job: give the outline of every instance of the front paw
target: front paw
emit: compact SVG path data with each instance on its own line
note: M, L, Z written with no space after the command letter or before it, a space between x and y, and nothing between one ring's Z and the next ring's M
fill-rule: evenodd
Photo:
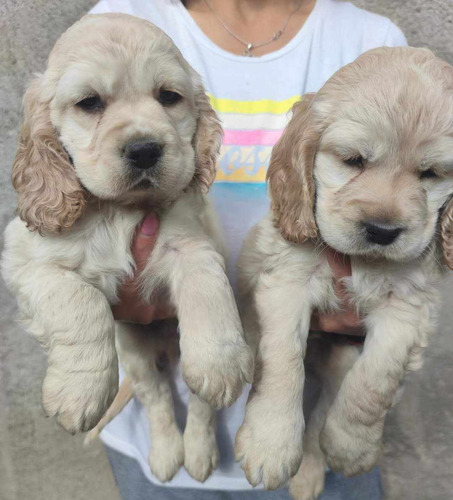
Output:
M66 372L49 365L44 381L42 392L42 403L47 416L56 418L59 424L66 430L72 434L80 432L86 432L96 426L113 401L118 390L118 368L116 363L112 363L111 367L101 371Z
M174 476L182 465L184 460L184 447L182 435L175 424L164 432L152 436L151 444L151 448L149 456L149 463L152 473L162 482L170 481Z
M303 446L302 442L303 434L303 418L299 416L290 417L283 412L278 412L278 408L271 408L265 409L264 405L260 404L255 401L248 404L246 417L236 437L235 448L235 457L241 464L249 483L256 486L263 481L265 489L273 490L285 484L297 471L301 463Z
M382 425L370 426L365 426L361 424L352 425L345 423L345 419L337 417L333 414L327 417L325 425L320 437L321 447L323 451L328 465L333 472L341 472L347 477L370 471L378 462L381 452Z
M219 452L214 431L212 428L192 428L185 429L184 436L184 466L191 477L198 481L203 482L208 478L213 470L217 468L219 459Z
M241 393L245 382L251 383L254 369L252 352L240 335L238 339L230 342L207 339L202 343L186 343L181 349L181 361L183 376L190 389L215 409L231 406Z

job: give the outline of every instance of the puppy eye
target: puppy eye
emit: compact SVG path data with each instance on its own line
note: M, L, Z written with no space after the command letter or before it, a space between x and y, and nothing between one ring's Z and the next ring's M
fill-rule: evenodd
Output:
M433 178L437 177L437 175L433 169L429 169L422 171L419 175L420 179Z
M100 111L104 107L102 102L99 96L95 95L96 96L91 96L83 99L76 104L76 106L84 110L84 111L91 112Z
M174 105L179 102L182 98L182 96L178 93L170 90L160 89L158 97L158 101L164 106L170 106Z
M343 159L343 162L349 166L353 167L357 167L359 168L363 167L364 162L364 158L360 155L357 155L357 156L346 158Z

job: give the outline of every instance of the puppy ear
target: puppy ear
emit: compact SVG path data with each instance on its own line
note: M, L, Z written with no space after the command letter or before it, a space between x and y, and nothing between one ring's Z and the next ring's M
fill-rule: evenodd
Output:
M291 108L293 115L282 136L273 149L267 176L275 225L279 228L283 237L289 241L296 243L303 243L306 239L316 237L318 232L314 216L314 198L313 165L320 133L313 123L311 105L315 94L307 94Z
M443 254L445 262L450 269L453 270L453 197L448 203L442 214L441 221L441 239L443 251Z
M200 84L195 99L195 103L199 113L196 131L194 138L195 158L195 171L194 180L196 184L203 193L207 193L216 176L216 163L220 148L223 132L219 119L217 115L211 106L208 97Z
M85 206L85 198L84 191L78 180L67 154L57 139L51 122L49 106L48 102L40 102L40 88L41 80L39 76L30 85L24 96L24 121L21 131L18 149L12 169L12 183L18 194L18 212L21 219L25 221L29 230L48 231L59 231L64 228L69 228L82 213Z
M447 203L445 208L442 213L440 225L441 225L441 240L444 260L447 266L453 271L453 196ZM443 78L446 83L447 87L450 91L453 90L453 66L440 59L435 58L436 66L441 68ZM426 51L428 52L433 56L432 52Z

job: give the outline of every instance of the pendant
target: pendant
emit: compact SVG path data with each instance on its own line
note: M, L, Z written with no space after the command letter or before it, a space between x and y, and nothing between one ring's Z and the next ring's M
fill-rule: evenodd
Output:
M249 57L253 57L253 55L251 51L255 48L254 47L252 43L249 43L243 53L243 56Z

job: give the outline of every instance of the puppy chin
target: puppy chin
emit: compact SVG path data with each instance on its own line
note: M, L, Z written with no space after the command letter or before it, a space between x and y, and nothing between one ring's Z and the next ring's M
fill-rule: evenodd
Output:
M165 204L166 202L165 196L149 182L144 180L137 185L124 191L122 194L118 195L115 199L119 204L126 205L143 205L157 207Z
M353 256L360 257L370 261L382 261L382 260L401 263L419 258L425 251L429 245L429 240L426 243L424 239L419 244L412 246L408 246L403 242L397 241L389 245L385 246L370 243L361 236L356 234L344 235L325 234L321 233L322 239L326 242L328 246L339 252L352 257Z

